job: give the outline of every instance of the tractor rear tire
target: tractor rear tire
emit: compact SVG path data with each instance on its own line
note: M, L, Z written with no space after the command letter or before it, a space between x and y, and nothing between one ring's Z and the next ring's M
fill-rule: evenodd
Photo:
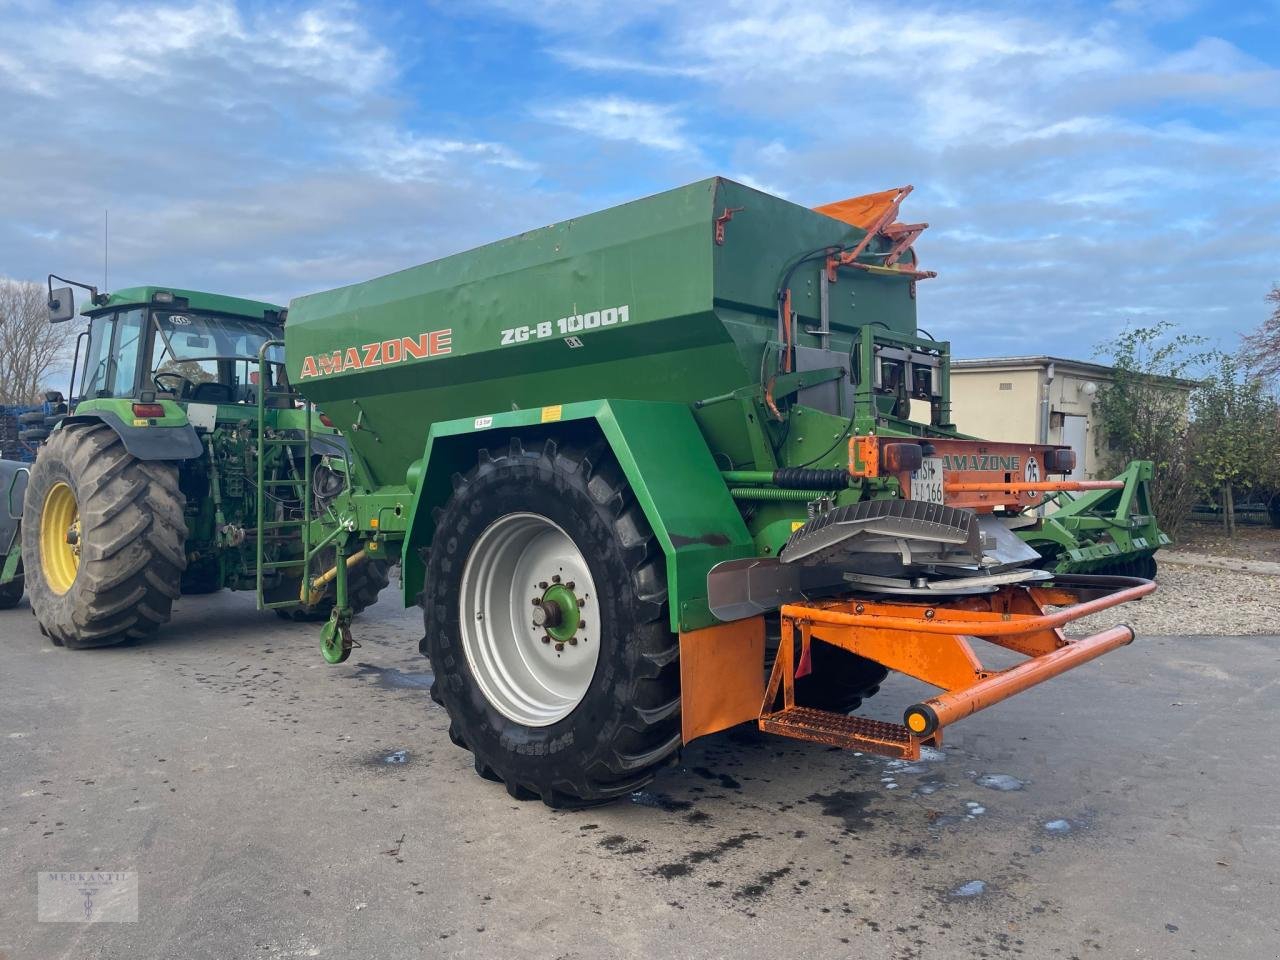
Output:
M677 638L668 623L665 558L623 473L605 443L513 438L504 449L480 449L476 465L465 475L454 475L454 493L438 515L425 575L423 650L436 672L431 695L449 711L451 741L473 753L477 774L505 784L509 796L522 800L539 798L550 807L573 808L608 802L639 789L679 754L682 742ZM554 603L559 612L536 628L534 613Z
M31 470L25 498L22 551L26 587L34 613L44 632L56 643L75 649L102 647L151 635L169 619L186 564L184 502L173 463L138 460L127 452L115 430L102 423L82 423L63 427L45 444Z
M0 584L0 610L7 610L16 607L23 597L25 588L22 565L19 561L14 579L6 584Z

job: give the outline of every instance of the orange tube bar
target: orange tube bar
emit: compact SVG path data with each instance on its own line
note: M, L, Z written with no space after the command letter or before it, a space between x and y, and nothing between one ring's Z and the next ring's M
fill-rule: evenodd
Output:
M781 608L781 615L802 622L815 622L939 634L956 634L981 637L1022 634L1055 628L1081 617L1148 595L1157 588L1153 581L1137 581L1133 585L1098 598L1071 606L1053 613L1038 615L1009 615L1008 619L992 620L965 620L926 616L926 612L935 612L940 608L921 606L920 617L878 616L874 614L849 614L836 610L788 604Z
M1135 633L1128 625L1120 625L1034 658L980 681L965 689L942 694L911 706L904 712L904 722L913 735L920 737L928 736L941 728L1131 642Z
M990 492L995 493L1006 492L1010 493L1036 491L1063 491L1074 492L1109 489L1123 489L1126 483L1118 480L1096 481L1071 481L1066 480L1055 482L1051 481L1031 482L954 482L944 483L944 492Z

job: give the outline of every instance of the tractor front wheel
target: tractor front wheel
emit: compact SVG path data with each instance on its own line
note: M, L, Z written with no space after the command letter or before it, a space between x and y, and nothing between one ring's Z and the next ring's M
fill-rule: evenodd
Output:
M186 566L184 504L176 469L171 463L140 461L127 452L115 430L102 423L81 423L62 427L45 443L31 471L25 497L22 531L22 560L32 609L42 629L54 642L75 649L107 646L150 635L170 617L172 603L179 596L182 573Z
M474 753L475 769L484 778L501 781L516 799L540 798L552 807L582 806L612 800L637 789L677 755L681 745L678 643L667 622L664 556L619 466L604 443L526 442L516 437L506 449L480 450L476 467L456 477L454 493L438 517L425 575L423 652L430 657L436 678L432 693L449 712L451 740Z

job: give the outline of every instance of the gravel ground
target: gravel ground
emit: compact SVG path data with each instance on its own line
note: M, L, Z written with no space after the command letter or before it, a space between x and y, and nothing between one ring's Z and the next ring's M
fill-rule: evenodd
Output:
M1280 575L1229 569L1232 559L1223 557L1179 558L1161 551L1157 556L1159 567L1156 592L1142 600L1080 620L1070 632L1074 635L1100 630L1119 621L1130 623L1140 636L1190 635L1239 636L1280 633ZM1221 561L1222 567L1205 565L1206 560Z

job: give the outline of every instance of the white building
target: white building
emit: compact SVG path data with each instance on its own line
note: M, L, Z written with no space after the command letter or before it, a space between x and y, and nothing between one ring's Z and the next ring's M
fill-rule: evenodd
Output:
M1077 453L1077 467L1073 479L1099 479L1106 456L1098 443L1105 443L1094 418L1094 401L1100 389L1114 379L1115 370L1109 366L1046 356L1029 356L957 360L952 360L951 391L952 418L960 432L992 441L1035 442L1070 445ZM1193 382L1161 377L1171 390L1190 392Z

